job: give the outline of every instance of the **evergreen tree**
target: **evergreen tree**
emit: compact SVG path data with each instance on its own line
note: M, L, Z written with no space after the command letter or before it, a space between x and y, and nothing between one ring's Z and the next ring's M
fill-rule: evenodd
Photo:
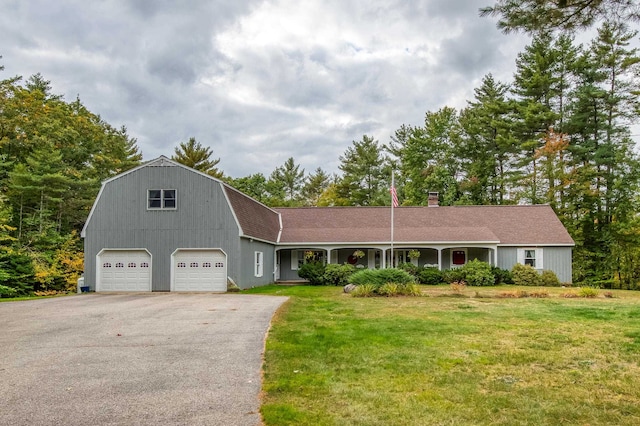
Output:
M572 30L588 28L601 19L607 20L615 18L621 21L638 20L640 16L640 11L636 1L629 0L497 0L494 6L484 7L480 9L481 16L499 16L497 26L505 32L521 30L532 33L553 30Z
M337 198L348 200L349 205L360 206L382 205L389 204L388 188L390 180L390 169L386 157L381 154L381 147L378 141L369 136L364 135L361 141L353 141L352 146L348 148L340 159L339 169L343 172L342 178L336 188Z
M515 128L516 136L519 140L521 153L519 165L524 178L519 197L530 203L535 204L550 202L545 196L549 191L549 186L554 184L539 166L536 152L544 146L547 132L560 120L559 102L565 82L561 80L557 72L559 52L553 48L553 40L550 34L545 33L536 35L530 45L526 47L524 52L520 53L516 61L517 70L514 79L513 92L517 97L517 112L518 118Z
M178 147L175 148L175 153L172 157L173 160L186 166L193 168L216 178L223 178L223 173L215 166L220 162L220 158L215 159L211 159L213 152L211 148L202 146L193 136L186 142L180 142Z
M571 202L577 212L568 225L578 243L576 252L582 259L579 279L595 280L610 279L618 265L611 253L615 251L617 244L627 239L627 224L631 223L635 214L639 175L638 158L634 151L628 124L634 113L633 94L638 89L633 80L640 60L635 49L628 49L628 42L636 34L628 32L624 26L606 23L600 30L590 49L582 55L576 69L579 79L571 108L572 116L568 126L573 132L570 150L573 156L573 175L579 189L571 192Z
M308 175L302 190L302 194L305 200L306 205L316 206L321 196L330 184L330 177L322 168L318 167L314 173Z
M457 183L458 165L454 155L454 149L459 140L461 131L455 109L446 107L436 112L427 112L425 116L425 127L415 127L403 126L396 133L391 145L388 150L397 157L401 175L399 180L404 184L400 189L404 199L403 205L426 205L428 201L428 193L432 191L439 192L444 205L450 205L458 199L458 187Z
M284 193L284 201L291 205L296 204L300 201L301 193L304 181L304 169L300 169L300 166L295 164L293 157L289 157L282 166L276 168L270 177L270 180L279 184Z
M460 159L464 173L464 180L460 183L463 194L462 202L469 204L500 204L511 202L508 192L513 185L515 173L513 162L516 146L512 131L512 108L506 97L509 87L497 81L489 74L483 78L481 86L475 90L475 98L461 114L460 121L464 134L460 141L456 154Z

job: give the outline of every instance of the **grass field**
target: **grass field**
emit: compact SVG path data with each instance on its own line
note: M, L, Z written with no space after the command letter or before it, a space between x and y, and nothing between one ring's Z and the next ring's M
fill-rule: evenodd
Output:
M640 292L612 292L613 298L598 297L594 299L560 297L570 289L547 289L549 298L504 298L499 295L537 289L508 287L466 289L457 296L446 286L424 287L430 297L356 298L343 294L341 287L270 286L250 290L254 293L286 295L292 297L275 315L266 346L262 412L266 425L640 425Z

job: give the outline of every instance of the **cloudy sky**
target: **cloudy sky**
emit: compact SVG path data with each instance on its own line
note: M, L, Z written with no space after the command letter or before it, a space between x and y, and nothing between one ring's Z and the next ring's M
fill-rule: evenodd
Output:
M73 101L78 94L85 105L115 127L125 125L130 135L136 138L146 160L172 153L176 145L192 136L204 145L212 147L223 171L234 178L260 172L267 175L291 156L309 172L319 167L334 173L345 150L366 133L384 144L401 124L421 125L425 112L448 106L463 107L484 75L491 73L501 81L511 81L516 54L529 42L525 35L504 35L495 28L495 20L478 17L478 8L493 3L489 0L194 0L186 2L166 0L0 0L0 63L6 67L0 78L18 75L26 77L39 72L52 84L53 92Z

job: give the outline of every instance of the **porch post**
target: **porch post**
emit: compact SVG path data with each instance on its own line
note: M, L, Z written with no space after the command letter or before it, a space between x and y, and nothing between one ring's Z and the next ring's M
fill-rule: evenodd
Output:
M331 255L332 249L329 248L325 250L327 254L326 264L330 264L331 262Z
M386 269L386 253L387 249L386 248L382 248L384 249L381 249L381 269Z
M442 268L442 249L438 248L437 250L438 264L438 268L441 272Z

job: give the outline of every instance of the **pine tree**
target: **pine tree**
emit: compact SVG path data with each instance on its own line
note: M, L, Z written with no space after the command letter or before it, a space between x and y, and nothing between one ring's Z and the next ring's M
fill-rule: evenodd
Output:
M186 166L193 168L216 178L223 178L223 173L215 166L220 162L220 158L215 159L211 159L213 152L211 148L202 146L193 136L186 143L184 142L179 143L179 146L175 148L175 153L172 157L173 160Z
M464 172L464 179L461 183L461 190L465 193L463 199L465 203L478 204L503 204L511 201L508 193L516 177L513 162L516 146L512 130L512 108L506 97L509 87L497 81L489 74L483 78L481 86L475 90L475 96L466 109L462 111L460 118L461 126L464 132L456 151L456 155L460 158Z
M321 196L330 184L330 176L319 166L314 173L308 175L302 190L302 194L305 200L306 205L316 206Z
M378 141L372 137L364 135L361 141L353 141L353 143L340 158L339 168L343 173L342 178L336 188L337 198L348 200L349 205L360 206L383 205L388 203L388 188L390 177L390 169L385 156L381 154L381 147Z
M401 191L403 195L405 205L426 205L428 201L428 193L434 191L439 192L444 205L450 205L458 199L458 187L457 183L458 165L454 157L454 149L459 140L461 131L456 110L452 108L446 107L436 112L426 112L424 127L409 127L405 126L397 131L395 142L396 147L395 152L399 159L402 186ZM402 140L402 147L398 144Z

